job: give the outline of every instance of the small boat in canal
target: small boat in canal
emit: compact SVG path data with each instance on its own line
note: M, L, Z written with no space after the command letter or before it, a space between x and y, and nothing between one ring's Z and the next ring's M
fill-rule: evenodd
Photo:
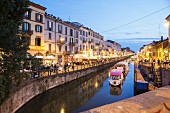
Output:
M123 70L117 69L112 69L109 73L109 84L113 86L117 86L122 85L124 79Z
M128 75L127 74L129 70L129 66L128 62L120 62L116 64L115 63L115 67L114 65L115 69L123 70L124 75Z

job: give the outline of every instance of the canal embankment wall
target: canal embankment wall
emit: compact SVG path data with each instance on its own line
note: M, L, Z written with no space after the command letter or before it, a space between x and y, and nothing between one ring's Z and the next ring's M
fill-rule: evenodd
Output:
M127 99L111 104L109 104L99 107L83 112L81 113L170 113L170 86L164 86L166 87L159 88L153 91L150 91L146 93L141 94L137 96Z
M114 66L114 64L122 60L129 58L130 57L126 57L126 58L121 59L113 62L97 66L76 71L62 74L49 76L33 79L21 86L14 92L10 95L8 99L0 106L0 113L13 113L16 111L23 105L36 96L48 90L53 88L64 84L69 82L91 74L96 72L101 71L110 67Z
M149 77L150 72L154 70L154 72L151 77L154 81L153 82L161 81L160 82L161 86L163 86L170 85L170 69L168 68L169 69L164 68L152 69L152 67L151 66L141 65L140 66L140 71L142 72L142 76L143 74L146 78L147 80ZM157 80L158 79L160 80Z

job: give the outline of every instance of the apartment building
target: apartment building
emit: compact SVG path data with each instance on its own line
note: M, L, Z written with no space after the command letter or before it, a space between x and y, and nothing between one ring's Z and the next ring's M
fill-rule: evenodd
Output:
M113 51L113 56L116 57L120 55L121 53L121 45L116 42L111 40L108 40L106 41L112 43L112 49L113 47L112 53Z
M56 18L55 16L46 13L45 16L46 21L45 24L45 50L47 54L46 53L46 58L45 60L47 64L56 63L62 63L69 62L73 61L73 55L77 53L78 53L79 49L79 29L73 26L68 22L65 22L60 19L61 18Z
M32 55L38 58L44 58L44 46L45 48L44 41L44 32L45 20L45 16L44 16L46 8L37 4L36 4L32 2L29 3L29 8L27 12L26 12L24 16L24 20L21 27L20 28L22 31L26 33L26 36L28 40L29 48L28 52Z

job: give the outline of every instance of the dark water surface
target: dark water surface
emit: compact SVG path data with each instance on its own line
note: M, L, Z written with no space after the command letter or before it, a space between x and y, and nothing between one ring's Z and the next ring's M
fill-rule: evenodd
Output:
M81 78L80 80L76 80L65 85L60 86L45 92L41 94L34 98L17 111L16 113L76 113L90 109L97 107L115 102L134 96L134 68L132 64L130 64L129 67L129 71L123 84L122 87L110 87L109 85L108 70L105 71L101 73L95 75L91 75L87 77Z

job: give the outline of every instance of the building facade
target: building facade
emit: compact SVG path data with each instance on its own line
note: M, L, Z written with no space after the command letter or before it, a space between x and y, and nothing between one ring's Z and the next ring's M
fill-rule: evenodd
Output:
M113 41L109 42L108 41L104 41L104 37L98 33L87 27L85 27L81 24L77 22L68 22L54 16L55 15L45 13L46 8L37 4L30 2L29 5L29 10L24 14L25 18L23 23L20 29L25 32L28 40L29 48L28 52L32 55L43 60L43 63L49 65L58 63L62 65L63 64L69 62L81 62L84 60L102 60L106 58L110 58L119 56L120 54L121 48L120 44L117 43Z
M24 18L24 20L21 27L22 31L26 33L26 35L28 42L29 48L28 52L32 55L38 58L43 58L44 56L44 51L45 47L44 42L44 34L45 18L45 12L46 8L37 4L30 2L29 5L29 10L25 13Z

